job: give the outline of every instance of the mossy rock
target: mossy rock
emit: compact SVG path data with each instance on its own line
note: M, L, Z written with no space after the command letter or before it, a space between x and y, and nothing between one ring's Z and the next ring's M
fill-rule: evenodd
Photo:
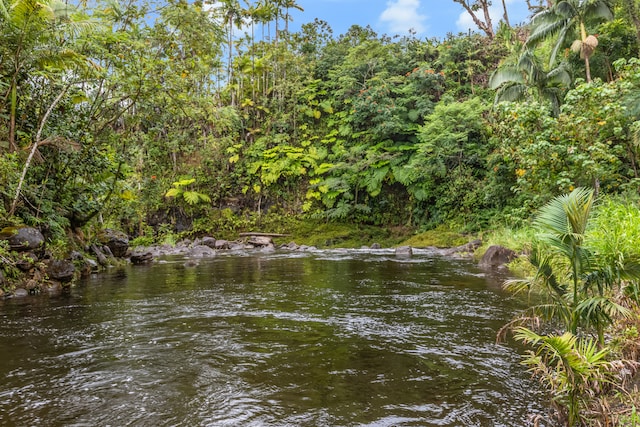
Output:
M43 248L45 244L45 240L43 235L38 229L31 227L6 227L0 231L0 239L7 240L11 250L20 252L37 250Z

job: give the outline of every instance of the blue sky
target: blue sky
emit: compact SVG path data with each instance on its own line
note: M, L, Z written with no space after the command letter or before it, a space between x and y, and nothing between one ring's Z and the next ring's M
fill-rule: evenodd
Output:
M336 36L345 32L351 25L356 24L363 26L369 25L379 34L385 34L392 36L397 34L404 35L412 28L417 31L417 35L422 38L427 37L444 38L449 31L454 34L465 32L470 28L475 32L476 28L471 19L459 4L451 0L297 0L298 4L305 9L303 13L293 9L291 13L294 20L290 25L290 31L297 31L303 23L311 22L316 18L327 21L332 28ZM528 13L525 0L507 0L507 8L512 25L526 20ZM502 15L502 0L494 0L494 25Z

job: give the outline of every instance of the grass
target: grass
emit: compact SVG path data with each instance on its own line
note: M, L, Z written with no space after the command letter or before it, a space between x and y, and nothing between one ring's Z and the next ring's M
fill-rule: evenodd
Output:
M417 247L431 247L446 248L460 246L470 242L476 238L474 236L464 235L458 232L452 230L445 226L442 226L435 229L423 232L415 235L403 241L402 245Z

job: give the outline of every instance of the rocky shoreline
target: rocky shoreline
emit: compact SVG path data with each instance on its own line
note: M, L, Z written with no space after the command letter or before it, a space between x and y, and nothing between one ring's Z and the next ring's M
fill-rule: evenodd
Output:
M165 244L149 246L130 247L128 236L122 232L108 229L104 230L94 243L86 245L83 252L73 251L61 259L54 257L45 246L45 240L39 230L29 227L17 227L11 230L5 229L0 232L0 240L6 240L9 246L11 258L0 256L3 266L0 270L0 298L18 298L41 294L56 295L68 291L74 282L81 277L98 272L110 266L128 263L135 265L149 264L165 257L181 256L185 258L185 266L195 266L200 259L215 257L222 253L232 254L245 252L274 253L278 251L297 252L314 252L320 250L313 246L299 245L294 242L278 245L274 243L272 235L265 233L243 233L241 239L232 241L206 236L192 240L186 239L172 245ZM383 249L377 242L369 246L362 246L359 251L371 251L386 250L398 257L412 257L414 250L426 250L435 255L453 257L473 257L482 242L478 239L464 245L451 248L414 248L410 246L401 246ZM492 269L501 268L517 255L506 248L490 247L480 261L480 266Z

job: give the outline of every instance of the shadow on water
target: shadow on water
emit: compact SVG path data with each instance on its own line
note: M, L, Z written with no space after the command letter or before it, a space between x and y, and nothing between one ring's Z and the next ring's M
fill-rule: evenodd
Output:
M502 291L496 278L488 278L469 261L445 259L424 252L402 260L389 252L327 251L314 253L221 256L200 262L197 267L185 267L183 259L170 259L164 264L132 267L92 277L64 297L0 302L0 372L4 380L0 388L0 424L9 425L300 426L524 426L530 415L543 411L545 401L520 364L516 348L495 344L495 332L514 315L520 303Z

